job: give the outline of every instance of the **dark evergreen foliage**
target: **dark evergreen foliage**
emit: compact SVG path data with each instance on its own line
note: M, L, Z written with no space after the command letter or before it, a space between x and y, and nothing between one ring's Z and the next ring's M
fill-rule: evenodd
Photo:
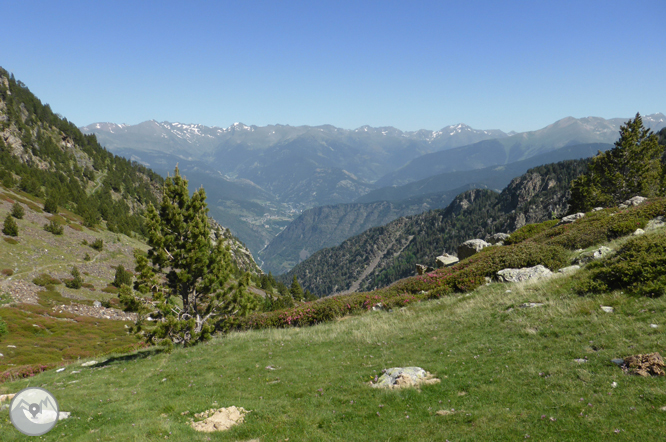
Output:
M25 211L23 207L22 207L20 203L16 202L12 207L11 216L17 219L22 219L25 215Z
M126 270L123 265L119 265L116 269L113 285L119 288L123 286L131 286L132 284L133 277L132 273Z
M608 207L617 205L634 196L652 197L664 194L663 181L663 165L661 161L664 154L664 148L658 144L658 137L650 130L644 127L640 114L621 127L619 140L615 143L615 147L607 152L599 153L590 163L588 172L572 182L570 208L571 213L588 211L597 206Z
M112 154L98 144L95 135L85 135L72 123L53 112L49 105L43 103L29 91L27 87L0 67L0 77L8 78L9 88L0 81L0 101L4 102L6 121L0 122L0 131L13 127L18 130L24 149L39 161L24 162L15 156L4 142L0 142L0 181L4 187L14 187L18 179L18 189L35 196L43 198L46 188L49 194L47 202L52 199L60 206L82 216L86 225L92 227L101 219L113 225L116 231L127 234L134 232L143 233L142 207L149 202L156 203L155 189L164 182L160 176L143 166ZM92 167L81 165L75 156L74 150L64 146L76 146L91 159ZM95 182L98 172L106 174L104 180ZM114 193L121 198L113 198Z
M15 237L19 235L19 229L17 224L13 217L9 213L4 221L3 227L2 231L5 235Z

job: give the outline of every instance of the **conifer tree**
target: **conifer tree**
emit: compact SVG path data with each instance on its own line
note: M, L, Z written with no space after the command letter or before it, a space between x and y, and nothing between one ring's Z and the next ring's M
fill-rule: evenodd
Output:
M295 301L299 301L303 300L304 295L301 287L297 280L296 274L295 276L294 274L290 290L290 294Z
M663 194L663 174L661 160L664 150L658 143L657 137L651 130L644 127L640 115L638 113L634 120L630 120L620 128L620 137L614 148L606 152L601 152L591 160L587 173L574 180L571 187L570 212L587 211L597 206L606 207L616 205L636 195L650 197Z
M224 315L244 315L256 307L248 298L245 288L248 278L242 277L236 285L228 284L232 271L230 251L219 241L214 244L211 238L211 231L207 216L208 212L205 193L202 187L189 197L187 183L176 167L174 176L165 181L163 197L159 211L150 204L146 213L146 227L149 250L147 256L137 254L137 289L144 293L153 293L149 315L157 324L151 330L145 330L143 320L146 315L140 315L136 331L145 333L149 342L155 343L192 345L209 339L214 329L214 322Z
M23 208L20 203L16 202L12 207L11 216L17 219L21 219L23 218L25 214L25 210Z
M19 231L18 226L13 217L9 214L8 214L4 221L2 232L6 235L15 237L18 236Z

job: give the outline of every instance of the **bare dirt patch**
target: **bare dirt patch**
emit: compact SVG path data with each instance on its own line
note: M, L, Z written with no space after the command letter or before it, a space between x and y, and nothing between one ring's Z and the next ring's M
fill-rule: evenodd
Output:
M206 432L223 431L243 422L245 414L250 412L241 407L232 406L227 408L210 409L201 413L195 414L195 418L204 420L198 422L192 421L190 424L195 431Z

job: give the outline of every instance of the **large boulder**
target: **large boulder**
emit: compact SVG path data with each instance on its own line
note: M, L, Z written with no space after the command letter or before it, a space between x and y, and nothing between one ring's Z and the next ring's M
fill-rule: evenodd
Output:
M542 265L538 265L533 267L516 269L504 269L497 272L497 277L500 282L521 282L534 279L546 278L552 276L552 272L547 268Z
M446 253L444 253L444 254L437 257L436 260L436 264L437 268L441 268L451 266L459 262L459 258L455 256L450 255Z
M484 248L492 245L483 240L479 239L473 239L463 242L458 248L458 258L461 260L465 259L475 254Z
M415 265L418 276L419 275L423 275L434 270L432 267L420 264L417 264Z
M580 212L567 216L563 217L557 225L568 224L572 223L579 219L583 218L585 215L585 213Z
M640 196L634 196L618 206L618 207L623 209L632 206L637 206L647 201L647 198Z
M441 382L431 374L420 367L394 367L383 370L383 374L373 383L371 382L372 387L379 388L396 389L410 387L417 387L423 384L433 384Z
M500 243L504 244L502 243L507 239L508 239L510 235L505 233L496 233L487 237L486 236L486 241L491 244L494 245Z
M646 231L650 231L658 229L664 227L666 223L663 216L659 216L649 221L648 222L645 228Z

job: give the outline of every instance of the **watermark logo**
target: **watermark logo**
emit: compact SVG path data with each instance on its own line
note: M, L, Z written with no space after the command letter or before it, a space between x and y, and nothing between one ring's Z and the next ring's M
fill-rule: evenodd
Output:
M48 391L42 388L36 387L29 387L18 392L12 400L9 409L10 419L15 428L22 433L29 436L39 436L44 434L51 430L57 423L59 415L59 409L58 404L54 396Z

